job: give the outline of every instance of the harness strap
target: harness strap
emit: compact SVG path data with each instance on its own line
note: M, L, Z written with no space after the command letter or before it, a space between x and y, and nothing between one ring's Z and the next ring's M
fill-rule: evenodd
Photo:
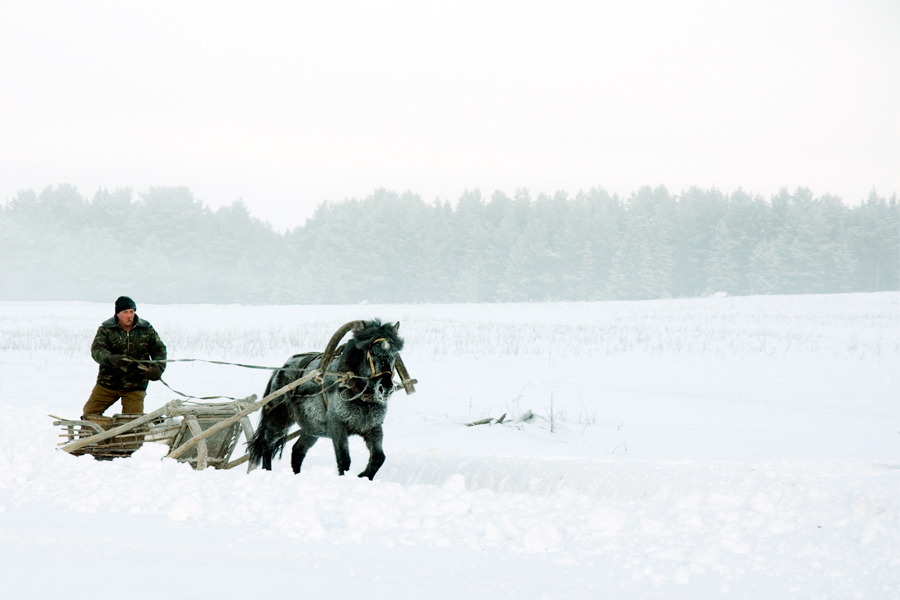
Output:
M367 358L369 363L371 375L369 377L373 379L382 375L387 374L393 377L394 368L393 367L388 371L383 371L375 374L375 370L373 360L371 355L370 348L379 342L388 340L385 338L378 338L369 344L369 348L367 350Z

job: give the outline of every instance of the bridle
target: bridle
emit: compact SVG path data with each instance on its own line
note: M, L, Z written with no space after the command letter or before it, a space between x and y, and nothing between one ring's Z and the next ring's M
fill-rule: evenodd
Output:
M369 377L365 378L347 373L349 382L342 385L350 388L352 392L354 386L353 379L367 379L369 382L383 375L387 374L393 379L394 366L389 370L375 373L374 362L371 353L371 349L377 342L387 342L387 338L378 338L369 344L366 351L366 356L372 373ZM362 389L355 395L346 400L351 401L359 399L369 402L374 396L374 392L366 393L368 385L363 383ZM326 408L328 405L327 396L323 391L322 395Z
M321 394L327 411L328 404L325 380L326 374L335 377L335 381L326 387L337 385L343 388L350 388L351 394L354 387L354 381L364 379L372 380L387 374L393 379L393 373L395 369L401 378L401 383L408 395L415 392L414 384L418 382L411 377L402 361L399 352L396 353L390 371L382 371L375 374L374 361L371 354L371 350L375 343L389 341L387 337L377 338L366 347L366 354L372 374L367 378L356 375L351 372L325 372L328 366L333 358L342 351L343 346L339 346L340 341L349 331L366 329L366 322L357 320L348 322L336 331L326 346L325 352L321 354L319 372L314 379L321 387ZM357 395L347 400L354 400L361 397L365 402L366 389L369 385L364 385ZM395 332L399 323L393 327Z
M374 379L383 375L387 374L393 378L394 367L392 365L389 371L382 371L378 373L375 373L374 362L371 355L371 349L376 343L384 341L388 341L387 339L382 337L377 339L370 343L366 351L367 358L369 363L371 374L368 379Z

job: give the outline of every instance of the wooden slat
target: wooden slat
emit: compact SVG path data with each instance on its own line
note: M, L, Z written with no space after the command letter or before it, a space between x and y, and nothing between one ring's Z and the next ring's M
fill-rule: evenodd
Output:
M249 460L249 452L229 463L223 468L227 470L245 463ZM299 429L290 434L286 437L285 442L290 441L301 435L302 431L303 430Z
M208 450L206 440L202 439L197 441L197 458L195 468L197 470L204 470L208 465ZM194 438L201 435L203 431L195 416L191 415L186 415L184 418L187 422Z
M407 395L410 395L416 392L414 385L419 382L411 378L399 354L395 358L395 367L401 380L401 383L405 390Z
M70 428L76 426L89 427L102 434L105 430L96 423L90 421L61 419L61 420L52 422L54 426L61 426ZM61 418L52 415L48 415L59 420Z
M72 442L62 447L62 449L70 453L87 445L96 443L105 440L143 425L166 413L170 405L181 405L181 400L174 400L162 407L135 420L99 434Z
M241 419L241 424L245 439L249 442L254 434L254 430L248 416Z

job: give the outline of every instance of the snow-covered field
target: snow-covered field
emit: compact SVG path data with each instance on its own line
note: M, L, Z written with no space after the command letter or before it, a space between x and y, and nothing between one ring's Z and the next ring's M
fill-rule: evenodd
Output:
M322 349L333 331L347 320L376 317L401 321L405 363L420 383L416 395L394 394L385 428L386 463L373 482L336 475L332 448L325 439L312 450L298 477L282 459L272 472L202 471L162 458L166 447L149 443L131 458L102 463L55 450L59 433L48 413L77 417L97 374L88 349L97 325L112 313L112 303L0 303L0 567L3 598L190 598L294 597L447 598L900 598L900 293L556 304L484 305L248 307L138 305L138 314L154 323L175 358L199 358L277 366L295 352ZM269 373L201 363L174 363L163 377L173 388L197 395L260 396ZM153 382L145 405L148 412L177 396ZM351 446L354 473L365 465L366 447L357 439ZM505 423L467 427L469 421L505 415Z

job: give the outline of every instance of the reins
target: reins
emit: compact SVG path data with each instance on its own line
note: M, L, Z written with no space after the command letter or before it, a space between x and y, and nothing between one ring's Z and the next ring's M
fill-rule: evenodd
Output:
M146 370L148 369L147 365L162 363L187 362L204 362L204 363L230 366L235 366L243 368L276 371L286 370L292 367L271 367L230 362L192 358L180 359L173 359L145 360L130 358L132 357L124 357L125 362L130 362L137 363L139 368ZM233 400L237 400L238 398L223 395L200 397L184 393L171 387L165 380L160 377L159 381L172 392L185 398L199 400L228 399ZM329 373L326 374L349 375L353 375L349 373Z
M372 375L365 377L353 373L349 371L326 371L321 374L321 392L327 409L328 404L326 392L337 385L348 388L352 386L351 380L371 380L386 374L393 376L395 368L402 379L399 383L410 395L414 390L413 384L418 382L410 378L404 367L399 354L395 357L396 366L389 371L375 372L374 363L370 350L371 346L387 339L379 338L369 344L366 353ZM125 356L124 361L137 363L139 368L147 371L149 365L163 363L186 362L197 362L261 370L280 371L298 368L294 366L273 367L223 361L192 358L175 359L145 360L136 359ZM227 399L232 400L237 400L237 398L222 395L201 397L190 395L173 388L160 377L160 382L171 391L185 398L199 400ZM323 353L306 353L311 357L301 368L301 373L305 373L310 362L325 355ZM362 391L347 400L351 401L362 398L365 402L373 402L365 398L366 387L364 384ZM324 376L332 376L336 378L334 382L326 386L324 382ZM343 346L339 346L331 357L342 354Z
M125 356L124 358L126 362L132 362L146 364L171 363L178 362L203 362L205 363L239 367L253 369L277 371L286 369L286 367L275 367L263 366L221 361L192 358L176 359L160 359L140 360Z

